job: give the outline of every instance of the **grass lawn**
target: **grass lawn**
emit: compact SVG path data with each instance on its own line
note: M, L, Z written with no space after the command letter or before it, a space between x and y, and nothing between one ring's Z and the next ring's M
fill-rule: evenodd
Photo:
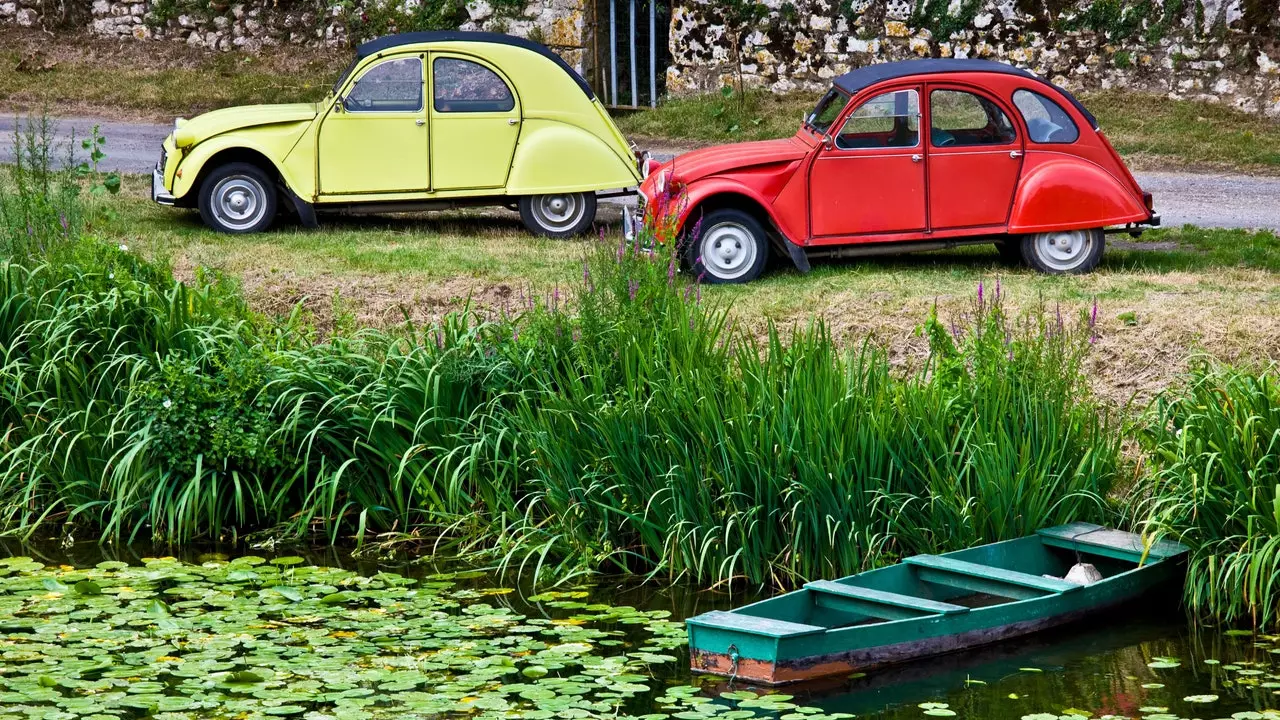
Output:
M1191 354L1204 351L1228 360L1280 360L1280 240L1273 233L1183 228L1151 232L1139 243L1116 235L1100 270L1087 276L1050 277L1001 265L994 251L983 247L892 257L818 263L808 276L777 262L762 280L743 286L704 288L710 301L732 303L735 317L763 330L768 320L787 327L821 317L842 341L853 346L869 338L888 346L896 361L910 363L922 360L926 344L913 333L936 301L944 318L969 311L980 282L992 293L997 279L1015 309L1042 303L1070 314L1089 310L1096 299L1102 331L1092 363L1100 392L1120 405L1136 394L1142 399L1178 378ZM427 322L466 305L489 312L518 311L528 296L558 286L569 291L581 277L583 242L536 239L525 232L514 214L497 211L326 220L319 230L307 230L284 223L269 233L251 236L218 235L204 228L194 213L153 206L141 196L142 180L128 178L128 195L112 200L111 218L96 230L108 240L169 259L180 276L191 276L197 266L215 267L240 280L253 305L269 313L284 313L301 301L321 328L341 323L382 325L404 321ZM616 224L605 229L615 239Z

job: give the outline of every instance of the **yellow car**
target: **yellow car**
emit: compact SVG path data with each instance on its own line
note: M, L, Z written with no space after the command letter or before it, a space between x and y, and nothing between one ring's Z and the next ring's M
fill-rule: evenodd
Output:
M598 195L623 194L642 180L634 153L584 79L542 44L501 34L473 32L421 32L384 37L359 46L356 57L325 99L315 103L234 107L175 122L152 177L152 197L157 203L197 209L210 228L227 233L250 233L267 229L281 208L295 212L305 226L315 226L317 212L396 212L490 205L518 208L524 223L532 232L553 237L570 237L592 226Z

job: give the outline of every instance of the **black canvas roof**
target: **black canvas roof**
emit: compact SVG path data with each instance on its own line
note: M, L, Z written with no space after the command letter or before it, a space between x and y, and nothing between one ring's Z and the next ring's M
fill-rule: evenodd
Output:
M928 58L872 64L857 69L835 78L834 83L836 87L851 95L882 81L936 73L976 72L997 73L1022 77L1054 89L1067 98L1096 130L1097 126L1096 119L1072 94L1026 70L1005 63L979 59Z
M478 42L504 44L523 48L539 54L551 60L567 73L591 100L595 98L594 93L584 79L558 55L542 44L525 39L501 33L470 31L428 31L396 34L375 39L359 45L356 51L356 61L381 52L406 45L427 43L450 42Z

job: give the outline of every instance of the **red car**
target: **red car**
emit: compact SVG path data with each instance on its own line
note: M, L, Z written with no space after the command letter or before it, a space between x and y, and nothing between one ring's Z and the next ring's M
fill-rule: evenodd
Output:
M1137 232L1159 223L1150 194L1143 192L1089 112L1069 92L1012 65L973 59L927 59L870 65L840 76L791 138L714 147L685 154L659 166L649 160L641 189L649 222L672 222L688 243L688 263L710 283L741 283L761 274L772 247L784 252L803 271L810 258L940 249L963 244L995 242L1004 257L1047 273L1084 273L1099 264L1107 231Z

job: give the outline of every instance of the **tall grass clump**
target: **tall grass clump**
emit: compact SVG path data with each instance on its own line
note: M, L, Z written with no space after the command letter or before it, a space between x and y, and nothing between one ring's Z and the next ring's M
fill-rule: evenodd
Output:
M1186 387L1166 392L1153 403L1145 426L1153 467L1138 489L1139 499L1133 513L1149 532L1183 542L1190 547L1185 594L1187 603L1194 612L1228 621L1247 620L1260 627L1273 626L1280 617L1280 393L1280 385L1274 367L1257 373L1204 361L1195 366Z
M1020 323L1006 317L999 290L983 298L955 328L945 328L934 315L922 328L931 345L929 365L904 377L875 346L841 349L821 322L788 334L769 326L760 337L729 323L725 309L699 303L696 287L674 287L662 302L619 296L618 304L640 309L620 322L608 345L613 353L579 366L549 394L528 397L518 407L516 424L530 449L528 521L554 535L562 550L589 565L606 561L621 570L708 582L740 580L778 586L875 567L907 554L955 549L979 542L1013 538L1061 521L1109 519L1106 501L1120 456L1116 428L1089 397L1079 363L1091 340L1091 318L1073 324L1043 312ZM623 247L617 264L631 262Z

